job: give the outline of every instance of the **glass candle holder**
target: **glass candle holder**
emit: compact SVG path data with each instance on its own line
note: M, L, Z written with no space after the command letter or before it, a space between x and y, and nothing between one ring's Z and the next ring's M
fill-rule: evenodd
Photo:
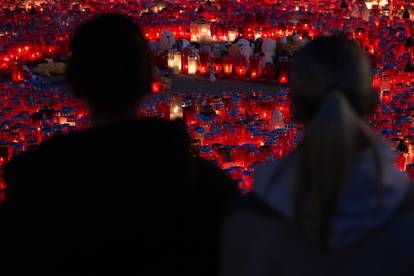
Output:
M259 70L260 56L256 55L252 55L249 59L249 75L252 80L255 80L260 78L261 76L261 72L259 72Z
M195 53L191 53L193 54L188 55L188 74L193 75L197 73L197 70L199 61L198 57Z
M248 67L247 65L247 61L243 58L241 57L236 61L235 70L238 77L243 79L245 76L247 72Z
M234 62L232 58L230 57L224 57L223 60L223 70L225 75L227 76L231 76L233 71L233 62Z
M182 56L181 52L178 51L173 49L168 51L168 67L173 70L176 74L180 73L182 69Z

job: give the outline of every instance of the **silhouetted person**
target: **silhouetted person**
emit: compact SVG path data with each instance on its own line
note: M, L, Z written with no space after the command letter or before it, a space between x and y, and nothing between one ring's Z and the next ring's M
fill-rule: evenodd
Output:
M28 152L13 159L5 168L5 176L9 186L7 204L0 209L1 233L1 275L214 275L216 270L218 230L220 208L235 192L235 187L219 169L205 162L191 158L189 151L189 139L183 122L170 122L154 119L137 119L138 106L143 95L150 93L151 81L151 70L146 42L138 28L129 18L119 15L104 15L84 23L76 30L70 45L72 54L68 63L68 79L76 96L85 100L90 109L94 127L90 129L51 139L45 142L34 152Z
M342 37L321 37L311 42L297 54L292 65L290 78L293 112L296 120L304 124L305 130L303 139L296 149L282 160L258 168L255 174L254 194L234 204L223 226L222 276L261 276L265 275L292 276L328 275L333 276L364 276L413 275L412 258L414 254L414 220L413 193L407 176L396 169L395 158L388 143L366 125L363 118L373 110L377 95L372 89L369 60L357 44Z

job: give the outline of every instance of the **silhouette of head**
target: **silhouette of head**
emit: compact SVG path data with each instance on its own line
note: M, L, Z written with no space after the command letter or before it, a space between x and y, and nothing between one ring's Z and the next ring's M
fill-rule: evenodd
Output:
M116 14L98 16L85 22L76 29L70 43L71 56L68 62L68 80L76 96L85 100L91 110L92 118L95 114L118 117L124 115L128 112L136 112L138 104L143 95L150 92L151 86L152 74L147 46L147 43L138 27L132 20L125 16Z
M339 91L341 96L345 97L354 111L360 116L366 115L373 110L377 101L377 95L372 91L371 72L371 67L368 57L356 43L347 39L343 36L328 36L318 38L312 41L303 49L298 53L292 65L290 76L290 83L292 90L292 95L294 115L296 119L305 123L311 121L327 98L332 95L332 92Z
M338 210L339 203L353 167L354 159L361 150L366 149L372 154L375 169L376 187L378 194L378 205L381 205L382 178L377 136L368 126L362 118L367 115L373 110L377 101L377 94L372 88L370 63L367 56L355 41L351 41L341 36L332 36L328 37L320 37L307 44L296 56L291 68L290 77L290 83L292 90L292 102L293 114L296 120L305 124L304 136L297 148L299 158L293 197L295 218L299 231L322 248L328 247L332 228L332 221ZM277 170L269 183L273 183L280 173ZM305 218L305 214L310 215L311 219Z

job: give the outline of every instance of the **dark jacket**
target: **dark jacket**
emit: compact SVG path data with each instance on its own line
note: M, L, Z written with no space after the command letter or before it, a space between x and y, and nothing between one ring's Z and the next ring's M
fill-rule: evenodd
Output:
M308 276L313 275L324 276L366 276L413 275L412 258L414 254L414 209L413 205L414 197L409 181L406 176L398 171L394 165L395 158L386 144L382 144L380 152L383 169L384 203L382 210L378 214L373 161L370 152L362 152L357 156L336 215L333 221L333 229L327 250L321 250L297 231L292 219L294 215L292 195L298 157L297 153L293 153L283 172L272 185L269 191L264 187L269 183L272 173L280 165L273 163L259 168L256 173L255 192L232 205L232 210L224 223L222 237L222 260L221 275L226 276L234 275L243 276Z
M5 176L9 187L7 204L0 209L2 238L1 275L22 275L28 271L33 275L165 275L172 273L197 275L214 274L216 269L218 226L221 212L221 206L236 192L236 188L219 169L203 161L191 158L189 151L189 140L183 124L147 119L126 122L92 129L55 138L45 142L36 151L27 153L13 159L5 168Z

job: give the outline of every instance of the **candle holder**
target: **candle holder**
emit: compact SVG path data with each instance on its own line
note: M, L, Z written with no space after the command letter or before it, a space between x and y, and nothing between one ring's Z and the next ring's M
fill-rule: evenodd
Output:
M217 76L220 76L222 74L223 68L223 60L221 56L213 56L212 59L212 65L216 72Z
M233 69L233 65L234 61L233 58L226 56L228 57L223 57L223 68L224 74L228 77L230 77L232 75Z
M24 81L24 74L21 65L15 65L12 67L11 74L11 80L15 83L20 83Z
M248 67L247 62L244 57L239 57L239 58L235 63L235 70L237 75L240 79L244 80L247 72Z
M259 70L259 66L261 57L257 55L251 55L249 59L249 75L252 80L256 80L260 79L262 74L261 73Z
M193 75L197 73L197 71L199 60L198 55L194 53L192 53L188 55L188 74Z
M182 70L182 53L177 50L173 49L168 51L168 68L172 69L175 72L173 73L179 74Z

